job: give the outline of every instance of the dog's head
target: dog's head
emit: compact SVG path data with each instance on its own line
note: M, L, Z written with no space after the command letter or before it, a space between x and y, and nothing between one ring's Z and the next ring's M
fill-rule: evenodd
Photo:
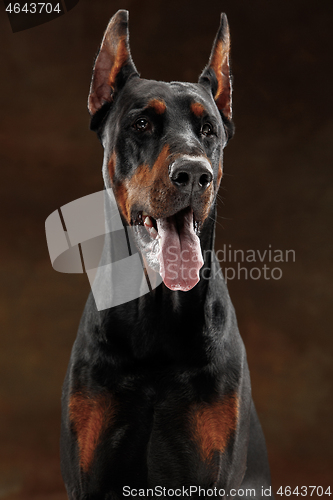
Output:
M231 81L229 65L229 51L230 47L229 30L226 16L222 14L220 27L216 36L208 64L201 75L197 84L175 82L167 83L141 79L130 56L128 28L128 11L121 10L114 15L108 26L95 62L88 103L88 107L92 117L91 128L97 132L105 150L103 172L105 185L113 188L119 209L126 223L134 228L137 244L151 267L160 273L166 286L173 290L190 290L199 280L199 271L203 264L199 237L206 221L213 210L222 175L223 149L233 134L231 99Z

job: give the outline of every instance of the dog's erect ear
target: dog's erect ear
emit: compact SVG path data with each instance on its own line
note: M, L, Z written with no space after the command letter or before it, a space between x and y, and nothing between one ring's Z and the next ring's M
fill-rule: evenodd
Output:
M215 39L208 64L202 73L199 79L199 83L210 86L214 99L219 110L229 122L232 117L232 104L231 95L232 91L231 84L231 77L229 63L230 41L229 27L226 15L222 12L221 19L221 23Z
M128 78L134 75L139 75L131 57L129 46L128 19L128 11L124 10L119 10L111 19L108 25L103 38L100 49L95 62L88 101L88 108L91 115L93 115L102 108L105 103L112 102L114 92L120 89L125 83Z

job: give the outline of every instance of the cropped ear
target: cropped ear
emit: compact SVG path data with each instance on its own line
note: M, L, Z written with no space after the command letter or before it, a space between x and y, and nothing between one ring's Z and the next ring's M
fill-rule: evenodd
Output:
M229 63L230 41L229 27L226 14L222 13L220 26L215 39L211 53L208 65L206 66L199 79L199 83L210 88L217 106L219 110L228 121L231 121L232 115L232 102L231 95L232 91L231 84L231 76Z
M139 76L131 57L129 45L128 20L128 11L124 10L119 10L111 19L106 30L95 62L88 100L88 108L91 115L95 115L96 112L100 110L105 103L111 103L115 92L120 89L131 76Z

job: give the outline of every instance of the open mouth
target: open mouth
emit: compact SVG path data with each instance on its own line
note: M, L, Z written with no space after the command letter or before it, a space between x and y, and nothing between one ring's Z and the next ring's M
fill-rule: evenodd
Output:
M137 215L136 222L135 220L135 225L141 225L145 227L151 237L151 238L155 239L158 235L157 223L155 219L147 214L147 213L143 211L139 211Z
M165 285L172 290L188 291L196 285L200 279L199 272L203 264L203 260L198 233L199 227L199 223L195 220L193 210L189 207L173 215L168 217L156 219L142 211L138 212L134 224L137 242L140 249L145 255L148 265L154 270L160 273Z

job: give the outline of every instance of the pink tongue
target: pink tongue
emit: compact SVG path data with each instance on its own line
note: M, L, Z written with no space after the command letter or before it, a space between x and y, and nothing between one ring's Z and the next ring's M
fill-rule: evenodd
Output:
M200 246L200 241L193 228L193 214L192 210L187 210L177 216L177 220L178 224L176 224L176 216L161 219L157 219L158 237L160 240L160 251L158 255L160 266L160 273L165 284L169 289L174 290L188 291L194 287L199 281L199 271L203 265L203 259Z

